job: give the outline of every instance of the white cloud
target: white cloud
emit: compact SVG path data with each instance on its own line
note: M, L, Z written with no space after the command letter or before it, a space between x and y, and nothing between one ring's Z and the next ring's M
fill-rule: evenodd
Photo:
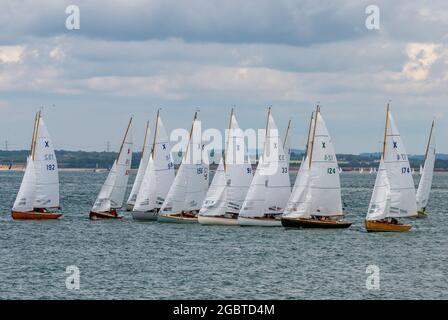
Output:
M20 62L22 54L23 54L24 48L23 46L0 46L0 64L3 63L15 63Z
M436 61L439 57L438 49L442 48L440 44L428 43L409 43L406 48L406 53L409 59L409 61L404 65L403 72L406 77L416 81L427 80L429 72L431 67Z

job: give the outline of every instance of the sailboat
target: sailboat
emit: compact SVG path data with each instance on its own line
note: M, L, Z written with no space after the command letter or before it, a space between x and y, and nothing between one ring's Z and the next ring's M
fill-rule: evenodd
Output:
M423 167L421 164L419 170L419 175L422 175L423 173Z
M374 170L371 166L369 173L369 174L373 174L374 172Z
M160 115L160 110L157 110L154 134L151 151L147 165L136 199L135 204L131 213L134 220L141 221L156 221L158 216L159 211L164 202L175 177L174 163L172 158L170 140Z
M197 116L198 112L195 112L188 143L187 148L173 183L159 212L158 219L159 222L190 223L197 223L197 216L204 200L208 187L208 161L203 162L201 131L200 122Z
M364 172L364 168L360 168L359 171L360 174L363 174Z
M290 178L289 178L287 150L284 149L284 141L282 142L279 136L277 127L271 112L271 108L269 108L263 152L256 170L244 202L238 216L238 223L243 226L263 226L270 227L281 226L281 216L291 193Z
M133 146L131 129L132 121L132 116L130 119L116 159L113 164L92 208L89 215L90 219L110 218L115 219L120 219L123 217L118 215L117 210L122 207L127 187L130 172L132 157L132 144Z
M60 209L59 196L59 186L58 167L53 145L46 126L39 110L35 117L30 154L27 159L27 163L24 176L14 204L11 213L13 219L33 220L56 219L63 215L52 210Z
M392 115L388 104L387 109L382 158L380 164L371 200L365 222L365 227L368 232L405 232L411 229L412 225L399 223L396 218L405 217L409 217L417 215L415 188L411 170L404 144L401 137Z
M251 163L247 153L243 132L239 127L233 109L232 109L230 118L229 131L225 150L204 201L198 216L198 222L202 224L213 225L238 225L238 215L247 193L253 177Z
M417 202L418 213L418 217L426 217L426 209L429 199L432 183L433 177L436 158L436 145L434 131L435 125L435 121L433 121L426 150L424 167L421 174L421 178L417 192L416 198Z
M305 157L305 161L303 161L296 180L293 191L281 220L283 226L287 228L347 228L351 226L351 223L343 220L344 213L342 205L341 190L339 171L337 160L333 144L318 105L315 115L312 115L309 132L308 144Z
M149 122L147 122L144 137L144 141L141 153L141 158L139 166L135 180L132 187L131 192L127 201L127 211L132 211L136 201L138 192L139 190L147 167L151 152L151 146L149 143L150 131Z

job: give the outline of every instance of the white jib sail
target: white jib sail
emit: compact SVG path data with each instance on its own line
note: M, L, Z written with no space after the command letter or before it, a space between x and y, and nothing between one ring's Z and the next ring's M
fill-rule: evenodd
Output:
M226 211L227 204L226 197L226 175L224 170L224 166L223 159L221 158L211 184L208 190L199 214L203 216L218 216L223 215Z
M226 190L227 212L237 214L239 213L247 193L253 177L252 169L250 159L247 150L247 145L245 144L243 131L239 127L235 115L232 113L225 158Z
M27 164L20 188L13 206L13 210L22 212L33 211L34 207L34 199L36 184L36 176L35 172L34 163L30 156L29 156L27 160Z
M144 145L142 149L142 154L137 173L131 192L127 201L127 204L134 205L146 170L150 156L152 147L152 143L150 137L150 129L148 125L145 132Z
M129 126L128 130L116 162L116 177L114 185L112 192L110 196L111 204L111 209L117 209L122 207L125 195L127 189L131 166L132 158L133 147L132 134L132 128Z
M195 211L200 209L204 200L208 186L208 168L202 159L202 146L200 121L195 119L193 125L190 139L188 144L187 151L183 159L173 183L160 210L162 214L166 214L175 213Z
M310 176L309 163L309 158L307 157L303 159L303 160L299 169L293 189L290 197L287 203L283 216L288 217L292 217L296 218L309 216L310 209L311 205L311 201L309 189Z
M140 189L137 196L136 204L134 207L134 211L148 211L161 208L171 186L174 180L174 165L171 153L171 146L169 138L160 116L158 116L155 130L155 134L152 155L151 153L152 160L149 161Z
M338 164L333 144L324 120L320 112L317 112L316 117L314 140L312 144L313 145L310 178L310 187L309 189L311 200L310 214L318 216L339 216L343 215L341 193L340 176Z
M386 147L384 159L391 191L390 217L407 217L417 215L417 211L415 187L410 166L404 144L391 113L389 111L388 116L388 121L389 123L386 134Z
M39 117L38 124L37 134L35 142L33 163L34 163L36 178L36 186L34 200L34 208L59 208L59 186L58 167L52 141L42 117Z
M436 144L434 132L434 127L433 125L428 143L427 151L425 160L424 167L421 174L422 174L416 196L418 209L425 209L428 203L432 184L434 172L435 163L436 159Z
M288 162L283 143L279 135L278 129L271 113L269 113L265 144L262 157L261 157L251 184L241 210L239 214L244 217L262 217L266 214L279 215L283 213L291 192L290 181L288 170Z
M110 211L111 207L111 197L112 191L114 187L116 179L116 160L115 160L101 189L92 208L92 211L97 212L106 212Z
M389 217L391 196L390 187L386 167L383 159L381 159L379 169L377 175L375 184L366 219L370 221L381 220Z

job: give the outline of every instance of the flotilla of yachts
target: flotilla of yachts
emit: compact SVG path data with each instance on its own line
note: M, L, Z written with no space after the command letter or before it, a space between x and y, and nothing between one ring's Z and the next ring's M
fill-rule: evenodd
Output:
M341 194L340 172L333 143L319 107L311 115L305 154L291 191L289 171L290 154L289 147L289 124L285 137L280 137L271 109L268 110L264 147L255 171L252 167L243 132L239 127L233 108L230 116L227 139L223 154L213 178L209 185L209 167L204 155L198 113L194 114L187 147L176 174L171 152L170 140L158 110L152 136L149 121L146 126L141 159L133 186L125 205L134 220L179 223L199 223L205 225L230 225L299 228L349 228L352 223L344 219L345 214ZM426 151L425 165L421 170L421 181L416 192L405 147L388 105L387 109L383 148L379 169L371 169L377 176L365 223L366 231L410 231L412 225L399 222L396 218L425 217L432 183L436 153L433 121ZM35 119L30 153L21 185L11 212L13 219L56 219L62 216L60 211L58 166L51 139L40 111ZM122 219L118 212L123 207L132 162L132 117L126 129L118 154L89 214L90 219Z

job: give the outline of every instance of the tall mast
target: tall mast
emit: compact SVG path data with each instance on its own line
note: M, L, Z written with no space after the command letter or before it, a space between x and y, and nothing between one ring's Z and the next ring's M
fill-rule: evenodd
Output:
M143 145L141 153L142 153L142 158L145 150L147 139L147 134L149 126L149 121L147 121L146 126L146 128L144 138Z
M34 138L32 149L32 161L33 159L34 161L35 153L36 142L39 130L40 120L41 116L41 112L40 110L37 114L37 118L36 122Z
M126 139L132 122L133 118L131 117L128 124L125 134L123 138L122 143L120 147L119 151L117 155L116 161L118 162L118 160L120 156L122 150Z
M157 111L155 127L155 130L153 140L152 151L151 149L152 158L154 158L155 148L156 139L158 130L158 123L159 119L160 107Z
M430 132L429 140L428 140L425 156L425 163L428 155L429 149L429 148L432 138L434 126L435 126L435 120L433 120Z
M189 137L189 139L183 159L185 160L187 155L190 142L191 142L193 130L194 128L194 124L197 118L198 111L197 113L197 110L194 114L194 116L190 132Z
M232 120L234 112L234 108L232 108L229 122L229 128L228 137L226 145L223 156L224 171L226 171L226 162L227 150L230 139L230 132L232 124Z
M310 140L311 132L313 124L314 116L314 110L311 115L311 117L310 121L308 134L306 146L305 158L305 160L307 156L308 156Z
M385 156L387 144L387 132L389 125L389 119L390 105L388 102L387 106L386 121L384 136L383 149L383 160L385 160Z
M266 149L266 145L268 133L269 119L271 112L271 105L268 109L268 113L267 117L265 133L265 138L263 146L263 156L265 156Z
M313 155L314 144L315 140L315 136L317 124L318 117L320 112L320 108L318 104L317 106L316 111L316 117L314 122L313 137L311 144L310 158L309 161L309 168L311 168L312 161Z
M291 118L288 122L288 123L285 136L283 143L283 147L284 147L287 141L290 129L291 123Z
M35 115L35 117L33 129L31 144L30 149L30 155L34 154L33 153L34 147L34 143L36 132L37 127L38 111Z

